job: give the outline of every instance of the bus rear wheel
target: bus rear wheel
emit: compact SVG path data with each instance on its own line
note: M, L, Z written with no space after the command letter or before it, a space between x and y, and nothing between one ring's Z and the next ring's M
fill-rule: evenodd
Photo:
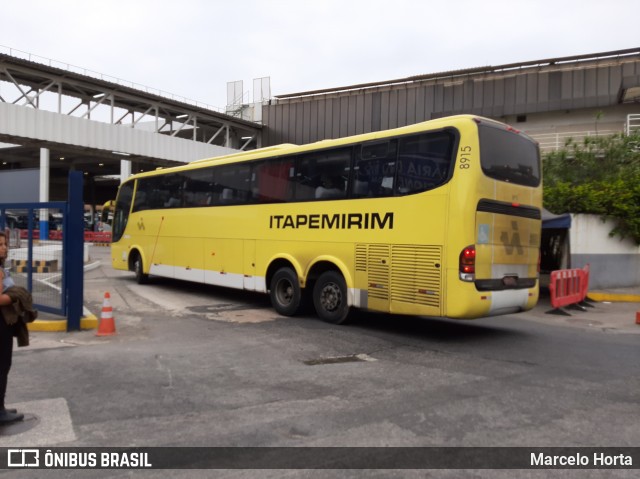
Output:
M350 310L348 304L347 289L345 281L342 275L335 271L326 271L316 280L313 290L313 301L316 312L321 319L332 324L342 324L347 320Z
M271 280L270 285L270 297L272 305L279 314L286 316L294 316L300 309L302 296L297 275L293 269L285 267L276 271Z

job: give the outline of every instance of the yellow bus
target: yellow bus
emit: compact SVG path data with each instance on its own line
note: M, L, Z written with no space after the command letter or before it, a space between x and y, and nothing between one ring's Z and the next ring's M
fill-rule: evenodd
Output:
M540 154L537 143L512 127L482 117L462 115L439 119L390 130L303 145L286 144L134 175L120 186L115 208L111 251L113 268L133 271L139 283L154 275L267 293L277 313L294 316L307 303L312 303L319 317L334 324L345 321L351 308L402 314L467 319L529 310L537 303L542 195Z

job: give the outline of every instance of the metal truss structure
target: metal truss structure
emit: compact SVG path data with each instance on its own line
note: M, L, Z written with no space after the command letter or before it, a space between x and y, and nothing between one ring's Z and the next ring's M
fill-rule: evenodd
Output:
M9 54L0 53L0 102L38 109L43 109L60 114L118 125L124 125L178 138L189 139L207 144L242 150L260 147L260 125L224 114L206 105L111 77L14 50L9 50ZM0 140L12 141L4 136L0 127Z
M9 48L0 46L0 171L20 169L41 169L41 153L45 148L51 159L49 167L52 198L64 199L66 194L66 179L69 169L82 170L89 188L86 194L98 202L113 198L125 162L130 173L176 165L202 158L219 156L241 150L260 148L262 140L260 124L226 114L208 105L113 77Z

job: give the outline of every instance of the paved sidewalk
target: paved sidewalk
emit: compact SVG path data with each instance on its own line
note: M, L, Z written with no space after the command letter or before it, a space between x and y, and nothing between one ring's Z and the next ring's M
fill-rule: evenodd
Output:
M640 324L636 324L636 317L640 312L640 288L625 288L604 291L592 292L588 294L589 301L587 303L592 307L586 307L582 310L567 307L562 309L565 315L553 311L547 289L542 289L538 305L531 311L523 314L534 320L552 324L591 330L600 330L604 332L632 334L640 334Z

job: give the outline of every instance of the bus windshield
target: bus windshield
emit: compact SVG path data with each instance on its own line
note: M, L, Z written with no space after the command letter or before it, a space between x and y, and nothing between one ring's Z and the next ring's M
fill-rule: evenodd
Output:
M112 228L112 241L117 242L122 236L126 227L129 215L129 212L133 196L133 181L123 183L120 187L115 206Z

